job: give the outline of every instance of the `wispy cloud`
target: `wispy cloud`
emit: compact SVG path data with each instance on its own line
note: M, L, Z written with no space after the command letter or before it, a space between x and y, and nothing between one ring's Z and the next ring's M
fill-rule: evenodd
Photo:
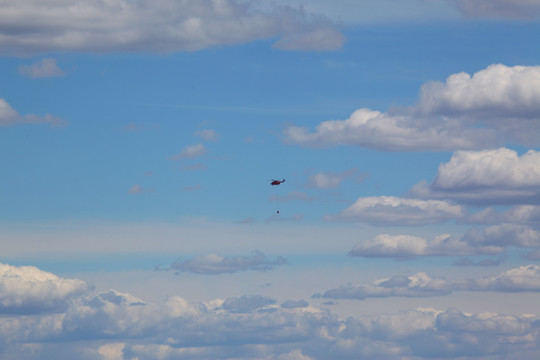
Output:
M22 75L32 78L39 78L58 77L65 76L65 72L57 66L55 59L51 58L45 58L38 62L30 65L21 65L17 68Z
M186 159L190 159L197 158L207 153L207 151L206 147L202 144L198 144L190 146L189 146L185 148L179 153L175 155L170 157L170 160L175 161L180 161Z
M199 131L195 132L195 136L199 137L204 140L209 141L217 141L220 137L220 136L215 130L211 129L206 129Z
M66 125L66 121L58 117L48 114L44 116L40 116L32 114L24 115L19 114L16 110L12 108L8 102L4 99L0 98L0 126L10 126L20 124L48 124L52 127L57 127Z
M270 270L275 266L286 264L287 262L283 257L269 258L262 252L257 251L251 256L245 256L227 257L214 253L212 253L186 260L179 259L167 267L157 266L155 270L162 270L173 271L177 273L186 272L210 275L214 275L228 273L233 273L241 271L266 271Z
M329 189L338 187L341 183L347 179L351 178L356 177L360 180L364 177L358 175L358 169L353 168L339 172L318 172L314 174L309 176L307 187L315 188L320 189Z
M445 0L455 6L463 14L468 17L502 18L505 19L517 19L521 18L526 19L532 19L538 17L540 14L540 5L537 1L531 0Z
M134 184L129 190L128 188L128 193L130 194L134 194L134 195L152 192L154 192L154 188L145 188L143 187L139 184Z

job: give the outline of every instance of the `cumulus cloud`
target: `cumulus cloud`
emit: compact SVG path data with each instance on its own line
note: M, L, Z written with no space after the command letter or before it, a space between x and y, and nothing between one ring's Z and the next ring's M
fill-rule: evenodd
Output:
M540 266L534 265L528 265L506 271L496 277L451 281L441 277L432 277L423 272L407 276L403 275L397 275L393 277L377 280L370 283L355 286L350 284L326 291L322 294L315 294L314 298L341 299L352 299L363 300L367 298L406 297L426 297L447 295L455 291L484 291L507 292L540 292Z
M4 99L0 98L0 126L10 126L18 124L48 124L52 127L56 127L65 125L65 121L58 117L48 114L44 116L40 116L32 114L23 115L19 114L16 110L12 108L8 102Z
M506 18L514 19L515 18L531 19L540 16L540 3L535 0L445 0L456 7L463 14L468 17Z
M396 258L413 258L419 256L455 256L478 255L491 255L503 253L507 247L512 246L524 248L540 248L540 232L528 226L504 223L504 224L489 226L481 231L474 229L469 230L460 239L447 234L438 235L431 241L416 236L380 234L371 239L360 242L348 253L352 256Z
M55 77L64 76L65 72L57 66L55 59L51 58L45 58L38 62L31 65L21 65L17 68L22 75L32 78L40 78Z
M423 225L437 223L459 218L463 216L463 211L462 207L443 200L424 200L401 198L389 196L382 196L378 197L368 197L360 198L352 205L338 214L333 216L328 216L327 220L346 221L363 222L381 226L394 225Z
M436 176L430 185L423 182L416 185L410 192L411 196L423 198L450 199L463 202L486 204L504 204L508 205L531 204L540 204L540 152L530 150L519 157L516 151L504 148L490 150L478 151L458 151L453 154L449 162L440 165Z
M385 151L427 151L469 150L491 148L510 142L530 146L540 145L540 66L516 66L510 67L497 63L472 75L461 73L450 75L444 83L435 81L424 84L420 90L419 100L417 104L410 107L393 109L386 113L364 108L354 111L348 119L325 121L316 126L314 131L304 127L291 126L284 130L285 142L309 146L353 145Z
M3 25L0 34L0 47L4 53L24 54L57 51L101 52L118 51L142 51L161 52L194 51L216 46L238 44L263 39L279 38L274 47L289 50L332 50L342 47L344 36L325 18L305 13L303 9L286 6L273 6L267 12L257 9L254 3L231 0L216 0L184 1L162 0L157 1L143 0L139 1L119 0L99 2L85 0L74 3L68 0L30 0L23 2L2 2L0 6L0 21Z
M170 157L170 160L175 161L180 161L186 159L191 159L199 157L205 154L206 154L207 150L205 146L202 144L198 144L190 146L189 146L185 148L179 153Z
M264 253L257 251L251 256L226 257L213 253L196 257L192 259L182 261L178 260L174 262L166 268L159 266L155 269L160 270L171 270L177 273L184 272L188 272L200 274L219 274L253 270L258 271L266 271L270 270L275 266L286 264L287 262L284 258L280 256L272 259L268 258Z
M0 263L0 313L7 314L35 313L65 310L70 300L89 291L89 287L85 282L75 279L63 279L51 273L43 271L33 266L22 266L18 267Z

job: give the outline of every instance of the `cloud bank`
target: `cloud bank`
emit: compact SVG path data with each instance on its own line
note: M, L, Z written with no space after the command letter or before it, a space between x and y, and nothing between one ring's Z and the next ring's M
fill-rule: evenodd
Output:
M286 50L334 50L343 46L344 36L326 18L305 13L302 8L293 8L289 6L274 6L267 13L257 9L252 2L244 2L233 0L214 0L184 1L162 0L155 1L145 0L134 1L124 0L97 1L84 0L74 3L69 0L31 0L23 2L0 2L0 47L4 54L30 54L57 51L70 51L100 53L113 51L132 52L148 51L159 52L194 51L217 46L240 44L256 40L278 38L273 47Z
M2 282L9 280L18 291L19 303L34 304L36 310L25 316L13 316L5 312L0 319L0 357L5 358L43 359L74 358L87 360L112 359L222 359L355 359L359 357L395 360L407 358L429 359L441 357L496 357L521 359L537 357L540 353L539 317L534 315L467 314L455 309L441 310L421 308L386 314L353 317L343 320L328 311L313 308L304 300L288 300L280 304L274 299L258 295L247 295L204 302L190 302L179 296L172 296L157 302L149 302L129 294L110 289L92 295L80 280L67 281L33 267L17 267L2 265ZM363 287L362 296L435 296L458 290L515 292L516 291L540 291L540 267L531 265L509 270L495 277L462 281L451 281L441 278L432 278L422 273L376 281ZM62 293L71 299L61 308L39 305ZM30 284L56 284L54 291L44 291L36 298L36 290Z

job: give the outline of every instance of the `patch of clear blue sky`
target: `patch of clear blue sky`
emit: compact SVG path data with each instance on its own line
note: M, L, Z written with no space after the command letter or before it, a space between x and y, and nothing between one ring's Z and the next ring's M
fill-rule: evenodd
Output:
M401 195L420 180L432 180L439 163L448 160L450 153L383 153L351 146L316 150L281 144L281 132L286 125L315 126L324 120L345 119L356 109L363 107L384 111L393 106L414 105L420 85L429 80L443 81L450 74L462 71L472 73L494 63L535 65L540 53L535 34L540 33L540 25L533 23L487 22L450 22L438 24L363 25L346 30L347 41L344 49L333 52L286 52L272 49L269 40L237 46L171 54L74 54L54 53L27 58L7 57L0 59L0 96L21 114L54 115L69 121L67 127L52 130L45 125L22 125L0 128L0 165L3 175L0 179L1 217L5 220L21 221L72 218L101 218L114 220L175 219L186 215L205 216L233 221L253 216L261 222L275 206L267 202L274 189L268 189L267 179L285 176L289 181L280 191L284 194L294 190L305 192L314 197L328 196L324 206L296 202L280 206L293 213L304 213L307 219L318 220L323 215L341 210L360 196L379 195ZM363 183L345 183L338 195L303 188L308 174L317 171L341 171L354 168L369 175ZM65 77L29 79L17 73L17 65L33 63L51 56L66 73ZM209 153L201 158L178 163L168 160L187 146L204 142ZM193 134L203 129L215 129L221 136L218 142L205 142ZM135 184L154 191L137 195L126 192ZM179 167L201 162L205 170L180 171ZM139 130L125 131L124 126L134 123Z

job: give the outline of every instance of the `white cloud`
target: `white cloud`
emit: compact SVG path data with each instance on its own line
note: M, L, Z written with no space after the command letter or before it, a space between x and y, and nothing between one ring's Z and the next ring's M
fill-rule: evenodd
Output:
M500 116L515 118L538 118L540 109L540 90L537 86L540 82L540 66L515 66L511 67L500 64L494 64L472 75L463 72L450 75L444 83L435 81L424 84L421 89L419 103L416 110L425 113L451 116L462 115L484 118L488 121L492 121L491 117L499 120Z
M467 124L476 124L494 129L503 141L511 141L531 146L540 144L540 66L515 66L511 67L500 64L494 64L472 75L463 72L449 76L445 83L437 82L428 82L421 87L419 103L415 109L417 116L421 114L450 117L455 119L468 128Z
M452 150L457 148L469 149L490 146L494 143L494 134L488 130L472 129L468 132L463 132L456 122L448 119L436 119L427 124L423 121L418 121L407 114L382 113L378 111L363 108L353 112L347 120L332 120L323 122L317 125L314 132L310 132L308 128L292 126L284 130L285 142L293 144L312 146L347 145L355 145L378 150L393 151Z
M305 308L309 306L308 302L304 300L288 300L284 302L281 305L282 308L286 308L290 309L297 308Z
M280 215L279 212L278 213L271 216L266 219L265 218L265 223L284 222L298 222L303 220L304 216L305 215L299 214L293 214L289 216Z
M399 258L408 257L413 257L421 255L425 255L428 242L424 239L419 237L406 235L397 235L381 234L369 240L364 241L355 246L348 254L352 256L373 257L395 257Z
M540 266L534 265L528 265L506 271L496 277L450 281L441 277L435 278L421 272L409 276L399 275L374 281L370 283L354 286L350 284L326 291L322 294L315 294L314 298L341 299L352 299L363 300L367 298L406 297L426 297L447 295L455 291L484 291L507 292L540 292Z
M513 292L536 291L540 291L540 266L534 265L528 265L509 270L496 277L476 280L469 284L463 285L463 288L474 291L492 291Z
M202 163L199 163L201 162L190 165L184 165L179 167L179 170L183 172L192 171L201 171L206 169L206 166Z
M371 257L402 258L411 258L419 256L446 256L467 255L490 254L497 254L503 251L503 247L489 244L477 245L470 244L464 239L455 238L448 235L439 235L432 240L428 241L420 237L405 235L395 235L381 234L369 240L357 244L348 254L352 256Z
M398 275L391 278L378 280L371 283L357 286L350 285L342 286L336 289L328 290L323 295L315 294L314 297L319 297L331 299L352 299L363 300L367 298L402 297L426 297L447 295L452 292L451 284L443 278L433 278L422 272L410 276Z
M540 248L539 250L535 250L523 255L523 258L530 260L532 260L536 261L540 260Z
M89 289L88 285L83 281L75 279L66 279L60 278L51 273L43 271L33 266L22 266L18 267L0 263L0 313L6 314L21 313L34 313L50 311L60 311L65 309L72 298L80 295L86 293Z
M357 173L357 169L353 168L340 172L319 172L310 176L308 180L307 186L312 188L325 189L335 188L339 186L342 182L348 178L354 177Z
M508 18L518 18L531 19L540 15L540 3L536 0L445 0L448 2L456 6L459 11L468 17Z
M540 227L540 206L528 205L519 205L500 212L491 207L486 208L469 216L466 221L470 223L499 224L502 223L510 223Z
M457 260L453 262L453 265L458 266L464 267L465 266L485 266L483 267L496 266L500 265L506 260L507 256L501 256L494 259L490 259L490 258L477 261L476 262L469 258L464 258Z
M18 68L19 72L24 75L33 78L42 78L64 76L65 72L57 66L55 59L49 58L45 58L38 62L31 65L20 65Z
M436 176L431 184L419 183L411 191L411 195L424 198L452 199L458 201L477 203L506 204L528 204L540 202L540 152L531 150L520 156L513 150L505 148L491 150L477 151L458 151L453 154L449 162L440 165Z
M65 125L65 121L62 119L52 115L48 114L44 116L38 116L33 114L23 115L19 114L16 110L12 108L8 102L4 99L0 98L0 126L9 126L19 124L48 124L52 127L61 126Z
M284 36L274 44L274 48L285 50L300 50L304 51L308 50L317 51L327 51L336 50L342 47L344 40L343 34L334 27L331 23L325 21L321 23L317 23L313 28L293 32Z
M219 135L215 130L211 129L206 129L199 131L195 132L195 135L207 141L216 141L219 139Z
M122 360L123 356L123 350L126 344L122 343L109 343L111 344L106 344L100 347L99 346L98 352L103 358L103 360Z
M258 10L253 3L233 0L214 0L184 1L162 0L155 1L145 0L138 1L114 0L98 2L85 0L74 3L69 0L31 0L23 2L2 2L0 6L0 21L3 25L0 35L0 46L4 52L22 54L56 51L102 52L115 51L145 51L160 52L193 51L215 46L239 44L262 39L281 38L274 47L290 50L332 50L342 47L343 35L325 19L305 13L302 8L293 8L289 6L273 6L266 12Z
M170 157L170 160L176 161L180 161L186 159L191 159L199 157L205 154L206 154L207 150L205 146L202 144L197 144L195 145L189 146L184 149L179 153L175 155Z
M216 274L231 273L250 270L261 271L266 271L270 270L275 266L286 264L286 260L282 257L277 257L273 259L267 258L265 254L257 250L252 256L225 257L218 254L212 253L183 261L177 260L167 268L157 267L157 270L170 270L178 272L188 272L202 274Z
M375 225L421 225L437 223L459 218L463 216L463 210L461 206L452 204L446 201L438 200L422 200L392 197L393 196L382 196L378 197L370 197L360 198L352 205L337 215L326 217L330 220L362 222L369 223Z
M229 298L224 301L222 307L224 309L233 313L247 313L251 312L265 308L270 305L274 305L276 302L276 300L271 298L258 295L254 295L250 296L245 296Z
M474 244L483 244L503 246L515 246L527 248L536 248L540 247L540 232L528 226L515 224L503 223L504 224L490 226L485 229L483 237L478 237L471 241Z
M309 146L352 145L387 151L432 151L467 150L492 148L508 142L532 146L540 144L540 66L518 66L510 67L497 63L472 75L461 73L450 75L445 83L435 81L424 84L420 90L419 101L416 105L406 108L397 108L385 113L364 108L357 110L346 120L335 120L325 121L316 126L314 131L304 127L291 126L284 130L285 142Z
M420 237L405 235L398 235L380 234L371 239L359 243L348 253L352 256L395 258L411 258L419 256L453 256L476 255L491 255L503 253L507 247L512 246L526 248L540 248L540 232L528 226L513 224L501 224L488 227L481 231L473 229L468 231L459 239L446 234L439 235L430 241Z
M274 202L282 202L299 201L303 201L307 202L315 200L314 199L314 198L306 193L298 191L292 191L284 195L280 195L274 194L269 197L269 201Z
M309 356L304 355L300 349L296 349L288 353L280 355L275 359L277 360L314 360L316 359Z
M152 188L144 188L139 184L134 184L129 190L128 188L128 193L133 194L140 194L149 192L153 192L155 190Z

